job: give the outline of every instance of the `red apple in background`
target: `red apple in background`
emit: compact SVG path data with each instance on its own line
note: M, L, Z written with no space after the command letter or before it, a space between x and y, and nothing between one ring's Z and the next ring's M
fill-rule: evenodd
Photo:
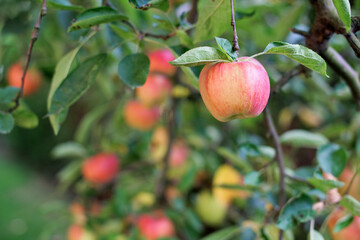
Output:
M143 105L139 102L134 100L130 100L132 101L127 102L124 108L124 114L125 122L131 127L135 129L144 131L149 130L155 125L158 120L160 116L160 112L158 108L156 107L150 108Z
M68 228L67 237L68 240L95 240L96 238L94 235L85 229L80 225L73 224Z
M338 208L333 211L329 217L328 223L328 227L332 237L332 240L359 240L360 232L360 217L354 215L354 219L352 223L347 227L336 233L333 232L334 227L339 219L346 215L346 211L340 208Z
M24 81L24 85L23 96L28 96L32 94L37 91L40 87L42 82L42 75L38 70L33 68L29 68L26 74ZM7 78L9 86L18 87L16 88L21 88L21 80L23 73L24 69L22 67L20 63L14 63L9 69L7 73Z
M206 65L200 73L199 82L199 89L203 100L207 108L216 119L223 122L238 118L248 118L258 116L264 109L267 103L270 93L270 82L266 71L262 65L256 59L245 57L240 57L237 62L225 63L211 63Z
M339 176L339 180L345 183L345 185L340 189L340 193L344 194L350 183L352 178L353 177L355 172L351 170L351 168L350 167L346 167L343 171L341 175ZM349 191L349 195L350 195L360 201L360 182L359 175L357 175L354 180Z
M119 169L119 161L116 155L112 154L101 153L87 159L83 163L82 168L82 172L85 179L91 183L96 184L104 184L109 182L113 180L117 174Z
M175 59L171 51L167 49L159 49L161 50L156 50L149 53L148 55L150 62L150 67L149 71L152 73L162 73L168 75L173 75L177 68L168 63L174 60Z
M156 104L158 104L162 102L166 99L166 97L170 95L171 91L172 85L169 79L165 76L157 74L150 74L147 78L146 82L143 86L136 89L136 93L137 97L144 105L148 106L152 106Z
M154 240L162 238L171 237L175 235L175 230L173 224L168 217L161 212L156 212L152 214L144 214L139 217L137 221L137 224L141 234L146 240Z
M170 166L173 167L178 167L184 164L185 163L189 153L189 150L185 142L181 140L176 140L172 145L169 158L170 160Z

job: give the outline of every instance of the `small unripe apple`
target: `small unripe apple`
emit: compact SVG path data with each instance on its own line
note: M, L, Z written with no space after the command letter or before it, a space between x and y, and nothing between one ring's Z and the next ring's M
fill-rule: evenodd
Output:
M175 235L175 229L173 224L167 216L161 212L154 212L156 213L148 214L144 214L140 216L139 217L137 221L137 225L139 229L142 236L147 240L155 240L163 238L172 237Z
M155 197L154 193L146 192L139 192L133 197L132 201L132 205L134 209L138 210L145 207L151 207L155 202Z
M149 130L155 125L158 120L160 116L160 112L158 108L156 107L150 108L143 105L139 102L134 100L130 100L132 101L127 102L124 108L124 114L125 122L131 127L138 130L144 131Z
M222 225L225 219L227 210L227 207L220 202L210 194L211 193L205 190L201 192L200 192L196 199L195 206L195 210L198 215L203 222L207 225L215 227L220 226Z
M140 101L142 103L147 106L154 106L155 104L159 104L163 102L166 98L168 96L171 94L172 85L169 79L165 76L158 74L150 74L147 78L147 79L144 85L136 89L136 93L137 97Z
M174 60L175 59L171 51L167 49L159 49L161 50L156 50L149 53L148 55L150 62L150 67L149 69L150 73L162 73L168 75L173 75L177 68L168 63Z
M28 96L32 94L37 91L40 87L42 82L42 75L37 69L33 68L29 68L27 72L24 81L23 97ZM9 86L18 87L16 88L21 88L21 80L23 73L24 69L22 67L20 63L16 63L11 66L10 67L7 73L7 78Z
M329 217L327 224L332 237L332 240L358 240L360 235L360 217L354 215L354 219L352 223L347 227L336 233L333 232L334 227L339 219L346 215L346 214L345 210L338 208L333 211Z
M222 164L216 171L213 180L213 194L216 199L223 204L227 206L236 198L246 198L249 194L245 191L240 190L236 189L228 189L221 187L217 187L215 186L224 185L243 185L243 178L238 172L238 171L231 166L227 164Z
M88 231L80 225L73 224L68 228L67 237L68 240L95 240L96 238L92 233Z
M242 57L235 62L227 63L210 63L206 65L200 73L199 82L199 89L203 100L207 108L214 117L218 120L224 122L234 119L241 118L249 118L258 116L264 109L268 101L270 93L270 84L267 72L261 64L261 63L252 58Z
M169 138L168 133L165 127L161 126L158 126L154 131L151 140L149 149L151 158L154 162L160 162L164 157L166 153L168 145Z
M119 168L119 161L116 155L112 154L101 153L87 159L83 162L82 169L82 173L85 179L91 183L96 184L104 184L109 182L113 180L116 176L118 172Z

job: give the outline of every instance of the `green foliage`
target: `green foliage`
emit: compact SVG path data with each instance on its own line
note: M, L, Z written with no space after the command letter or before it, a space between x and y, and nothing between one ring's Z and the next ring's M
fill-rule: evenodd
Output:
M67 0L48 0L47 3L47 7L53 8L61 10L71 10L78 11L82 11L85 9L81 6L73 5Z
M201 239L204 240L226 240L231 239L234 235L240 231L240 228L237 226L232 227L226 228L211 234Z
M337 177L341 174L344 169L346 165L348 160L346 150L340 146L336 144L326 144L318 149L317 154L317 162L318 160L320 166L324 172L330 173L336 177Z
M0 112L0 133L5 134L6 134L10 133L14 126L14 119L12 115L10 113Z
M149 71L150 62L148 57L144 54L140 53L136 54L132 54L127 56L121 60L118 66L118 73L121 79L125 84L133 89L142 86L145 82L148 75Z
M347 227L353 222L354 218L354 216L350 214L348 214L341 218L337 221L335 226L334 227L333 232L335 233L339 232Z
M334 5L341 20L344 24L347 32L350 30L351 26L351 8L349 0L333 0Z
M314 133L307 131L298 129L296 130L291 130L284 133L280 136L280 140L282 143L291 145L295 147L304 147L317 148L327 143L328 139L321 134L315 133Z
M349 195L347 195L343 197L340 202L340 205L344 207L347 211L356 216L360 216L360 203L356 199Z

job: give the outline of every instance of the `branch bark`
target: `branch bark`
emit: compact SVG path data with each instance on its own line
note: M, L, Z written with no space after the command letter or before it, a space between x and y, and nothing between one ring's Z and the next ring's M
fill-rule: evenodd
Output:
M299 75L305 72L305 68L300 65L287 72L276 84L271 88L270 94L272 95L278 93L280 89L294 77Z
M234 34L233 41L233 51L237 51L239 50L238 39L237 33L236 30L235 16L234 9L234 1L232 0L230 0L231 6L231 25L233 29L233 36Z
M41 9L38 17L32 32L31 39L28 48L27 53L27 57L26 62L21 80L21 87L19 92L14 100L15 104L15 105L7 111L11 113L19 107L20 103L20 99L22 98L24 89L25 79L26 75L31 59L33 47L38 37L40 31L41 23L42 18L47 14L47 8L46 3L47 5L47 0L43 0L41 7Z

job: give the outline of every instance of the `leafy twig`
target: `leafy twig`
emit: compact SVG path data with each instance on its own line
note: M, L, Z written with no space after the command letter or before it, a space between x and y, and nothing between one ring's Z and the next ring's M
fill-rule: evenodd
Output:
M285 167L283 157L283 153L282 148L277 131L274 125L272 117L268 105L265 109L264 114L265 120L269 131L272 138L273 139L276 151L276 157L275 157L279 167L280 173L279 194L279 210L281 211L285 203L286 198L285 191ZM283 240L283 232L281 229L279 235L279 240Z
M233 41L233 51L237 51L239 50L238 39L237 33L236 30L235 16L234 9L234 2L233 0L229 0L231 1L231 25L233 28L233 32L234 36Z
M33 29L30 42L28 47L27 54L27 58L25 66L22 77L21 78L21 87L19 92L14 100L15 104L15 105L7 111L11 113L18 108L18 107L20 103L20 99L23 95L25 81L25 77L29 66L32 54L32 50L35 43L38 38L39 33L40 31L41 21L43 17L47 14L47 8L46 3L47 5L47 0L43 0L40 12L37 20Z

